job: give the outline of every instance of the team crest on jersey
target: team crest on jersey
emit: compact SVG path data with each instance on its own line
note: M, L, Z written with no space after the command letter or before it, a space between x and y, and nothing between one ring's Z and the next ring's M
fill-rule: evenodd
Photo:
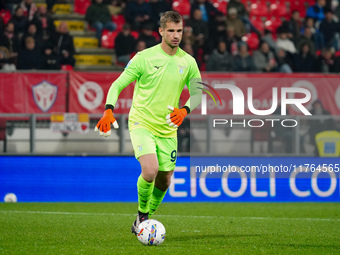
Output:
M187 66L184 66L178 65L179 69L179 73L182 74L183 74L184 70L186 67Z
M57 95L58 87L46 81L42 81L42 82L38 84L33 86L32 89L34 100L37 105L43 112L47 112L53 105L56 99Z

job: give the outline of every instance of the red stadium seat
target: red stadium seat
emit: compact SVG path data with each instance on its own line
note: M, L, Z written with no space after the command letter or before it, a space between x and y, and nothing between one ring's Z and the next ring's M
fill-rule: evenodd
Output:
M251 22L254 27L260 32L264 32L264 24L262 18L258 17L252 17Z
M242 41L246 42L248 45L249 50L257 50L260 42L258 37L256 33L249 33L251 34L246 34L243 38L242 36Z
M74 3L74 12L77 13L82 14L86 14L87 9L91 4L91 0L75 0Z
M288 7L287 7L285 3L281 3L279 4L271 4L270 7L270 15L273 16L278 17L282 17L289 18L290 16L290 11Z
M290 0L289 3L290 4L290 8L291 12L295 10L299 11L301 17L305 17L306 15L306 7L304 3L304 1L292 0Z
M116 30L119 31L121 31L123 27L123 26L125 23L125 19L123 15L113 15L112 18L112 20L117 26Z
M104 30L102 34L101 41L101 46L105 48L112 49L114 48L115 44L115 39L117 36L119 32L117 31L112 31Z
M219 11L225 15L227 15L227 8L228 2L225 0L214 0L213 3L214 7L219 10Z
M259 2L261 3L257 3L251 4L250 8L251 8L250 12L250 16L265 17L267 17L269 13L268 14L268 9L266 3L265 3Z
M72 71L73 70L73 66L71 65L61 65L61 70L66 71Z
M315 5L316 1L317 0L306 0L308 1L304 1L308 6L312 6Z
M139 37L139 32L137 31L131 31L131 35L137 40Z
M276 33L277 28L282 25L282 20L279 18L272 18L272 19L265 21L264 26L265 24L265 29L271 31L272 33Z
M0 12L0 16L2 19L4 24L7 24L8 22L11 18L11 14L9 10L1 10Z
M172 5L172 9L175 11L176 11L182 15L184 19L186 19L190 17L191 5L189 1L187 0L174 0Z
M282 2L284 1L276 0L267 0L266 2L270 4L270 5L273 4L277 4L281 2Z

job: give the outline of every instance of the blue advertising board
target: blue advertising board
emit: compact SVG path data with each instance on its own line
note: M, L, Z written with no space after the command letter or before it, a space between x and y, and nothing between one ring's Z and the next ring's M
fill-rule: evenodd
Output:
M203 167L207 158L200 158L193 160L188 157L179 157L171 185L164 201L173 202L198 202L202 201L219 202L306 202L310 201L329 202L340 202L339 158L244 158L240 157L230 158L225 157L217 158L209 158L209 162L215 162L215 166L208 168ZM140 165L134 157L110 157L88 156L84 157L50 156L0 156L0 200L8 193L15 193L19 202L137 202L136 182L140 172ZM200 165L194 166L193 162ZM224 164L229 168L223 168Z

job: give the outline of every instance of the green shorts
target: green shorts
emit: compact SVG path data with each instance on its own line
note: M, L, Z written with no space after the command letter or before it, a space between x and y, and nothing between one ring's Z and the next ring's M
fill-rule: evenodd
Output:
M149 131L145 129L137 128L139 129L134 129L130 131L130 135L136 159L143 155L150 154L156 154L158 159L159 165L159 171L171 171L175 169L175 167L177 156L177 137L163 138L165 137L158 137L154 135Z

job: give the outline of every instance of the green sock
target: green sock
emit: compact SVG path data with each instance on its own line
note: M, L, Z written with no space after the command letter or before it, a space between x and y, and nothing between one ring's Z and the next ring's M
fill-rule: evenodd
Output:
M154 182L150 183L144 180L142 176L140 175L137 182L138 198L138 210L143 213L148 213L149 211L150 198L154 188Z
M152 193L150 201L150 206L149 216L151 216L155 211L158 207L162 201L167 191L162 191L155 187L154 188L153 193Z

